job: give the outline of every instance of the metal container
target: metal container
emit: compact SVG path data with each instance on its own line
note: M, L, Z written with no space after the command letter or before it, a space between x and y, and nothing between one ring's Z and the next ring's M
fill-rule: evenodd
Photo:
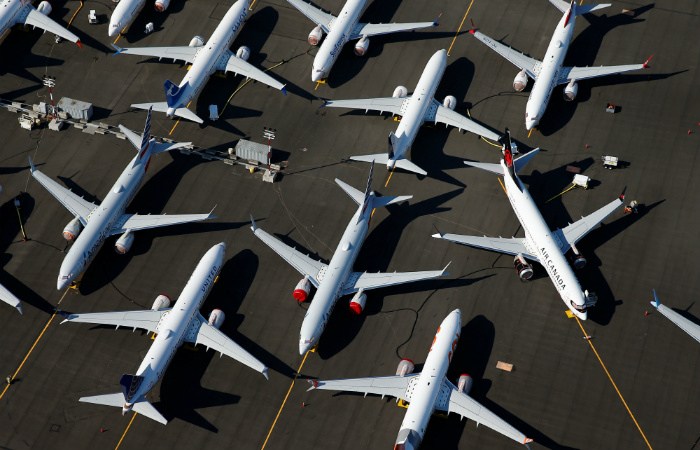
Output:
M93 112L93 108L91 103L80 101L65 97L63 97L57 104L59 111L65 111L69 118L89 120L92 116Z
M268 145L256 143L241 139L238 142L235 149L237 157L246 160L257 161L264 164L268 164Z

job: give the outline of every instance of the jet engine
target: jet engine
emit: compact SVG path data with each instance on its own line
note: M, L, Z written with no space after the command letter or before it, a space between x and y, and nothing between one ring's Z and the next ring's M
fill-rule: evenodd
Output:
M404 86L397 86L392 95L393 98L399 98L406 97L408 93L407 88Z
M458 388L459 392L461 392L465 394L468 394L472 388L473 382L472 378L467 374L463 374L459 377L458 384Z
M156 0L154 6L156 11L159 12L164 12L169 6L171 0Z
M356 44L354 49L354 53L358 56L363 56L367 52L369 45L369 40L370 39L365 36L363 36Z
M37 8L37 11L47 16L52 12L52 8L51 4L47 1L42 1Z
M571 80L571 82L565 87L563 96L565 101L573 101L575 98L577 94L578 90L578 86L575 80Z
M244 61L247 61L249 58L251 53L249 48L246 46L241 46L237 51L235 56Z
M208 321L209 325L214 327L219 330L223 323L225 319L225 315L222 310L217 308L213 310L210 314Z
M300 302L304 302L307 298L310 292L311 284L308 276L306 276L297 284L293 293L293 297Z
M350 313L358 315L362 313L364 309L366 304L367 296L360 289L353 297L350 302L349 307Z
M409 374L413 373L415 367L413 361L409 359L402 359L399 364L396 371L396 375L402 377Z
M314 46L317 46L321 40L323 36L323 32L321 26L322 25L319 25L313 29L308 36L308 43Z
M64 238L69 242L75 240L79 235L82 229L82 224L77 216L67 224L62 233Z
M190 42L189 45L189 47L199 47L204 45L205 43L204 38L203 38L200 36L194 36Z
M522 71L517 74L514 80L513 85L515 91L519 92L523 91L526 86L527 86L528 80L528 76L524 69Z
M573 254L572 263L573 267L578 270L583 269L586 265L587 261L585 257L581 254L579 252L575 245L572 245L571 248L574 255Z
M155 300L153 304L151 309L154 311L158 311L170 307L171 301L169 297L167 295L161 294Z
M443 106L448 109L453 110L455 109L457 103L457 99L453 96L449 95L448 97L447 95L443 101Z
M131 230L127 230L115 243L115 251L119 254L125 254L129 251L133 244L134 239L134 235L132 234Z
M522 282L526 282L530 281L534 273L532 266L528 264L522 254L518 254L514 259L514 267L518 273L519 278Z

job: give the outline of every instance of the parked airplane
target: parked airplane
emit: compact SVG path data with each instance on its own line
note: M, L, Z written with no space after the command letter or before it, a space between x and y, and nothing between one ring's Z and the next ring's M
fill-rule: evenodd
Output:
M245 46L240 47L235 55L228 48L241 29L246 19L249 7L249 0L238 0L231 7L213 33L206 45L202 37L196 35L187 46L171 47L122 48L112 44L117 51L115 54L127 54L171 58L175 61L182 60L191 65L186 75L178 86L167 79L164 85L167 102L132 104L134 108L147 109L152 108L157 111L165 112L167 117L178 116L200 123L204 121L186 107L197 96L212 74L216 71L233 72L256 80L280 90L286 95L284 85L269 75L247 62L251 50Z
M191 143L158 143L150 136L151 110L149 109L143 135L142 137L121 125L120 130L139 151L122 173L113 187L99 206L75 194L36 169L30 156L31 174L44 187L76 217L65 226L62 236L68 241L75 241L63 261L57 281L57 289L61 290L80 277L108 236L123 234L115 243L116 253L125 254L130 250L134 240L133 231L198 221L215 218L211 214L163 215L151 215L125 214L126 207L136 193L144 178L152 155L184 147Z
M121 0L115 8L110 19L110 23L108 31L109 36L114 37L130 25L136 15L142 8L146 0ZM171 0L155 0L154 6L156 11L163 12L168 8Z
M354 51L356 55L362 56L367 52L369 45L369 37L385 34L416 30L434 26L438 26L437 19L433 22L379 24L357 23L367 4L367 0L348 0L337 17L323 11L302 0L287 0L297 9L317 25L310 33L308 37L308 42L316 47L322 39L324 31L327 36L316 55L312 67L311 81L316 82L326 79L333 65L337 59L344 45L349 41L359 39L355 46Z
M511 149L510 132L506 129L507 139L504 145L505 158L498 164L467 162L465 164L503 176L508 199L525 232L525 238L503 238L468 236L440 233L433 235L433 237L515 256L514 265L522 281L529 281L533 274L533 268L526 262L526 258L539 262L543 266L564 302L574 315L583 320L587 319L587 308L595 305L596 298L587 291L583 291L564 255L571 248L574 254L574 266L578 269L585 267L586 259L576 249L575 244L612 213L623 204L624 194L599 210L562 229L558 229L552 232L544 220L534 201L520 179L515 175L538 153L539 147L513 161Z
M6 288L0 283L0 300L16 308L22 314L23 312L21 306L20 300ZM0 186L0 194L2 191L2 186Z
M572 39L576 16L587 13L610 6L610 4L577 5L574 0L569 4L562 0L550 0L550 2L564 13L556 28L545 55L544 59L540 61L525 55L473 29L469 32L516 66L521 70L516 76L513 83L514 89L519 92L525 88L529 77L535 80L527 103L525 121L526 128L530 130L538 125L545 111L553 90L558 85L566 84L563 95L565 101L573 101L577 94L578 88L577 81L635 70L647 68L650 58L643 64L613 66L585 67L572 67L562 66Z
M660 303L654 289L654 296L655 300L650 303L662 314L697 341L700 342L700 325L697 324L684 317L672 309Z
M423 372L412 375L414 364L409 358L400 361L395 376L359 378L323 381L309 380L312 386L309 390L318 389L355 392L395 397L409 404L394 447L395 450L417 450L423 439L431 415L437 410L447 413L455 412L461 416L475 421L477 425L482 424L526 446L533 441L468 395L472 385L472 378L465 373L460 376L457 387L447 379L446 374L460 337L461 327L461 312L457 308L444 319L436 334L423 367Z
M79 401L110 406L122 407L122 415L133 410L163 424L168 422L151 404L145 397L160 379L180 346L186 341L195 345L200 344L226 355L261 373L268 379L266 366L224 334L219 329L225 318L225 314L219 309L213 309L207 321L199 311L204 301L217 279L222 267L226 246L223 242L210 248L198 264L174 306L170 308L170 299L165 295L158 295L151 310L126 311L79 314L72 314L62 322L79 322L106 325L122 326L135 329L140 328L157 334L150 348L135 375L124 374L120 381L122 392L80 398Z
M493 140L500 140L499 135L463 116L453 111L458 100L453 96L447 96L441 104L433 98L446 67L447 54L444 49L435 53L427 64L412 95L408 95L407 90L404 86L397 86L391 98L377 98L350 100L327 101L323 106L344 108L372 110L382 113L386 111L403 117L396 131L389 134L387 153L358 156L351 156L352 160L371 162L375 161L386 164L388 171L396 167L423 175L428 173L404 157L411 147L421 126L425 122L442 123L466 130Z
M305 301L313 284L318 289L304 319L300 330L299 351L301 355L316 347L323 331L340 297L354 293L349 306L351 313L359 314L363 311L367 298L365 291L378 288L438 277L446 274L445 270L401 273L379 273L353 272L352 268L367 235L373 209L410 199L413 196L377 197L371 189L373 166L372 164L366 189L364 194L338 179L334 180L359 206L342 236L340 243L329 263L324 264L284 244L261 229L257 227L251 215L253 233L304 276L294 290L294 297L301 302Z
M47 1L42 1L37 9L33 7L30 0L2 0L0 3L0 36L3 36L7 30L16 24L30 25L52 33L62 38L75 43L82 49L80 40L77 36L60 25L47 16L52 12L52 5Z

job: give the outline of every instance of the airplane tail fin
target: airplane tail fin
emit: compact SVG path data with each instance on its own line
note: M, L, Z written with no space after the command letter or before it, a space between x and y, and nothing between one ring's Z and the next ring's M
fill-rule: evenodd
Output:
M120 380L120 384L122 388L122 392L125 400L130 403L141 385L144 379L145 378L141 376L128 374L124 374Z
M126 402L123 393L114 393L87 397L81 397L78 401L83 402L109 406L123 408ZM158 410L143 397L140 397L133 403L132 410L149 418L163 424L167 424L167 421Z
M152 110L158 108L154 108L154 104L146 104L148 107L148 114L143 133L141 137L137 134L120 124L119 126L120 130L127 138L139 151L139 160L145 156L146 151L149 147L149 141L152 139L150 134ZM158 143L154 142L150 147L150 155L155 154L180 148L191 145L191 142L179 143Z
M396 161L395 166L404 170L419 174L424 176L427 175L427 172L406 158L403 158Z
M338 185L359 205L363 205L363 212L366 208L370 196L372 179L374 163L373 159L370 171L366 190L364 195L358 190L344 182L336 178L335 180Z
M181 87L177 85L169 80L165 80L164 86L166 97L166 102L169 108L174 108L178 106L182 95L190 84L187 82Z
M399 141L398 137L395 135L393 131L389 134L388 141L388 159L394 159L395 157L395 148Z

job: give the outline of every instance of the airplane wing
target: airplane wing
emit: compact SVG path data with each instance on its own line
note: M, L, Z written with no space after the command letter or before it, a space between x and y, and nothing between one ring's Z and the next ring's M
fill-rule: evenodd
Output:
M650 302L659 312L670 320L697 341L700 342L700 326L686 318L672 309L660 303L654 290L655 301Z
M471 420L475 421L477 425L484 425L496 431L505 436L525 445L533 441L512 426L469 396L461 392L451 383L446 379L445 383L449 388L449 400L446 406L443 402L438 401L436 405L436 409L443 411L456 413Z
M440 233L436 233L432 237L450 241L461 244L507 254L514 255L521 254L535 261L539 261L536 255L533 255L526 247L524 238L494 238L486 236L481 237L475 236Z
M76 43L80 47L80 38L60 25L47 16L37 10L30 4L25 7L25 11L28 11L23 20L20 19L19 22L36 27L38 27L53 34L57 35L64 39Z
M478 124L470 119L450 109L445 107L441 104L437 100L433 99L432 107L428 108L424 119L426 122L441 123L458 128L460 131L463 129L480 136L496 141L500 140L500 136L483 126Z
M344 285L342 295L352 294L361 290L368 290L391 286L440 277L446 274L446 266L444 270L431 271L409 272L380 273L353 272L348 278Z
M280 241L261 229L257 227L251 216L252 224L251 228L256 236L261 240L299 272L304 276L308 275L310 280L315 287L318 287L326 271L327 265L313 259L308 256L303 254L295 249L284 244Z
M62 204L76 217L78 217L84 227L87 223L87 219L89 215L98 205L92 203L77 195L70 190L62 186L41 172L36 169L30 156L31 175L57 199Z
M196 47L183 46L171 47L153 47L131 48L121 48L114 44L111 45L118 51L114 54L116 55L121 53L126 54L172 59L175 61L181 60L191 64L202 46Z
M321 381L309 381L313 386L307 390L318 389L340 391L346 391L362 393L366 396L368 394L374 394L383 396L390 396L410 402L412 390L408 388L411 381L417 382L420 374L416 374L411 376L395 376L375 377L344 379Z
M317 8L306 2L299 0L289 0L287 1L313 22L321 26L325 33L329 33L332 23L335 21L336 17Z
M556 241L558 237L558 242L563 253L570 249L572 244L575 244L623 204L622 198L618 198L596 211L596 212L584 217L562 229L559 229L553 232Z
M365 109L367 113L369 110L378 111L381 113L388 111L396 115L403 115L407 106L411 96L396 98L392 97L384 98L378 98L358 99L346 100L326 101L322 107L332 107L354 109Z
M5 302L14 307L17 308L21 315L23 312L21 306L20 300L6 288L0 283L0 301Z
M491 48L513 64L522 70L525 70L532 79L536 79L541 69L541 63L540 61L525 55L497 41L486 36L481 32L472 30L471 33L479 40Z
M199 322L194 325L198 330L196 336L191 332L187 334L186 340L196 345L200 344L226 355L257 371L262 373L267 379L266 366L223 333L215 327L208 324L207 320L200 314L198 315Z
M364 36L368 37L385 34L409 31L437 26L437 20L433 22L405 23L378 24L364 23L360 23L356 24L351 33L349 40L359 39Z
M217 63L217 70L222 70L226 72L232 72L261 82L276 89L284 91L284 84L283 84L271 76L247 62L235 56L230 50L222 54Z
M153 215L123 214L115 223L109 232L109 236L123 233L129 230L134 231L181 224L217 218L210 213L208 214L191 214L169 215Z
M76 314L72 314L60 323L71 322L77 322L107 325L113 325L117 327L136 328L144 329L150 332L155 332L159 322L164 314L171 310L167 309L156 311L150 310L125 311Z
M566 84L573 80L581 80L622 73L624 72L642 69L646 67L645 64L634 64L630 65L607 66L589 67L562 67L557 81L557 85Z

